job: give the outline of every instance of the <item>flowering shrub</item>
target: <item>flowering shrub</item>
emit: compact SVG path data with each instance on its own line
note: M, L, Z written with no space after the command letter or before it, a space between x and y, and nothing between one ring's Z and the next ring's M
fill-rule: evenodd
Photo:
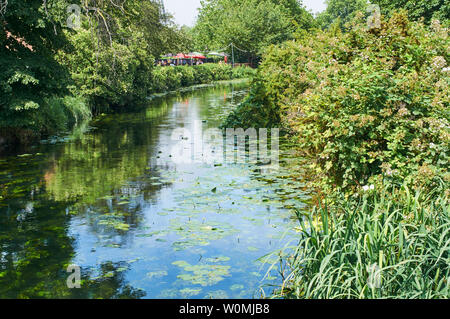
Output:
M420 23L409 21L404 12L394 14L388 21L382 21L380 28L369 29L366 23L353 22L351 31L347 33L317 31L315 35L310 35L268 50L258 75L259 86L264 88L263 108L277 110L281 115L281 122L295 134L300 149L311 158L311 169L321 182L322 186L352 188L373 184L383 179L394 183L405 179L416 186L433 186L438 179L450 180L448 175L450 133L449 128L449 76L448 67L450 47L447 30L435 20L429 28Z

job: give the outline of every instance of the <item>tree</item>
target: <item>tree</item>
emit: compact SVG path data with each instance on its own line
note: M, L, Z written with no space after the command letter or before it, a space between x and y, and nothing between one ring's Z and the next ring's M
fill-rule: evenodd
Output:
M351 21L355 16L356 12L360 11L365 12L367 8L368 4L368 0L326 0L327 6L325 11L318 15L317 19L322 28L327 28L334 24L340 25L342 27L347 23Z
M414 20L418 20L423 17L426 23L430 23L432 19L438 19L442 22L447 24L450 19L450 2L445 0L377 0L372 0L372 2L377 4L380 6L382 13L389 14L393 11L397 9L407 9L410 19Z
M0 127L3 132L2 136L15 134L16 129L21 129L23 134L31 136L33 132L24 133L23 129L37 130L41 124L42 120L39 116L45 106L45 100L54 96L61 96L67 94L66 86L70 79L67 70L59 65L54 58L54 53L63 48L67 42L57 17L59 8L64 6L65 1L53 1L51 6L41 0L9 0L3 14L0 15L0 75Z
M154 1L146 0L137 2L133 0L128 2L126 5L132 7L129 22L136 30L142 32L145 40L148 45L149 54L155 57L161 56L162 54L183 51L189 51L192 40L190 37L189 31L184 27L179 28L173 21L173 17L161 10L160 4Z
M111 2L107 1L84 0L80 3L83 7L81 19L81 28L77 30L68 30L67 34L74 49L68 54L59 55L59 60L71 71L72 77L76 83L72 88L73 94L85 96L93 109L94 113L103 112L111 108L125 107L146 102L146 98L152 93L153 84L151 76L155 59L165 52L176 51L186 45L185 36L172 21L170 16L164 15L158 3L151 0L132 0Z
M287 0L283 1L267 0L204 0L198 16L198 20L193 32L196 49L203 51L223 49L231 54L230 44L232 43L237 47L236 52L238 58L244 60L257 57L265 47L282 42L291 38L293 33L298 27L307 29L312 26L313 22L312 16L296 1Z

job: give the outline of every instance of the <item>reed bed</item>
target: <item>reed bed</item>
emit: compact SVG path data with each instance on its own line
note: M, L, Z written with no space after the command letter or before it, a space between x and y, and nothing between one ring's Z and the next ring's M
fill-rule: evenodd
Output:
M289 274L285 278L283 285L274 296L280 298L309 298L313 299L328 298L427 298L448 298L450 292L448 279L450 270L450 222L448 197L442 193L434 194L429 192L411 191L405 186L400 189L386 188L380 191L375 190L350 200L342 198L332 206L322 205L313 210L312 214L305 215L299 214L301 239L293 254L284 260L288 266Z

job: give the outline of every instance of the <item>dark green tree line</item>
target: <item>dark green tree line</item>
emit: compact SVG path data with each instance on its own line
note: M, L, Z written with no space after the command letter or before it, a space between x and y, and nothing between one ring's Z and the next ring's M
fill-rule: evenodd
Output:
M0 66L2 70L0 77L0 144L25 143L42 136L65 130L94 113L116 107L127 107L142 103L152 90L152 71L155 57L167 52L188 49L187 33L173 23L171 17L163 14L158 3L152 0L51 0L9 0L0 6Z

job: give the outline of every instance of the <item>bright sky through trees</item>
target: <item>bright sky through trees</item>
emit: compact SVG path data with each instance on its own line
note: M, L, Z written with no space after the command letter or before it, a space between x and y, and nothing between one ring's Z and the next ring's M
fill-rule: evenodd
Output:
M193 26L197 15L197 10L200 6L200 0L164 0L164 4L167 11L174 15L175 20L178 24L183 25ZM326 8L325 0L302 0L307 9L313 11L314 13L322 11Z

